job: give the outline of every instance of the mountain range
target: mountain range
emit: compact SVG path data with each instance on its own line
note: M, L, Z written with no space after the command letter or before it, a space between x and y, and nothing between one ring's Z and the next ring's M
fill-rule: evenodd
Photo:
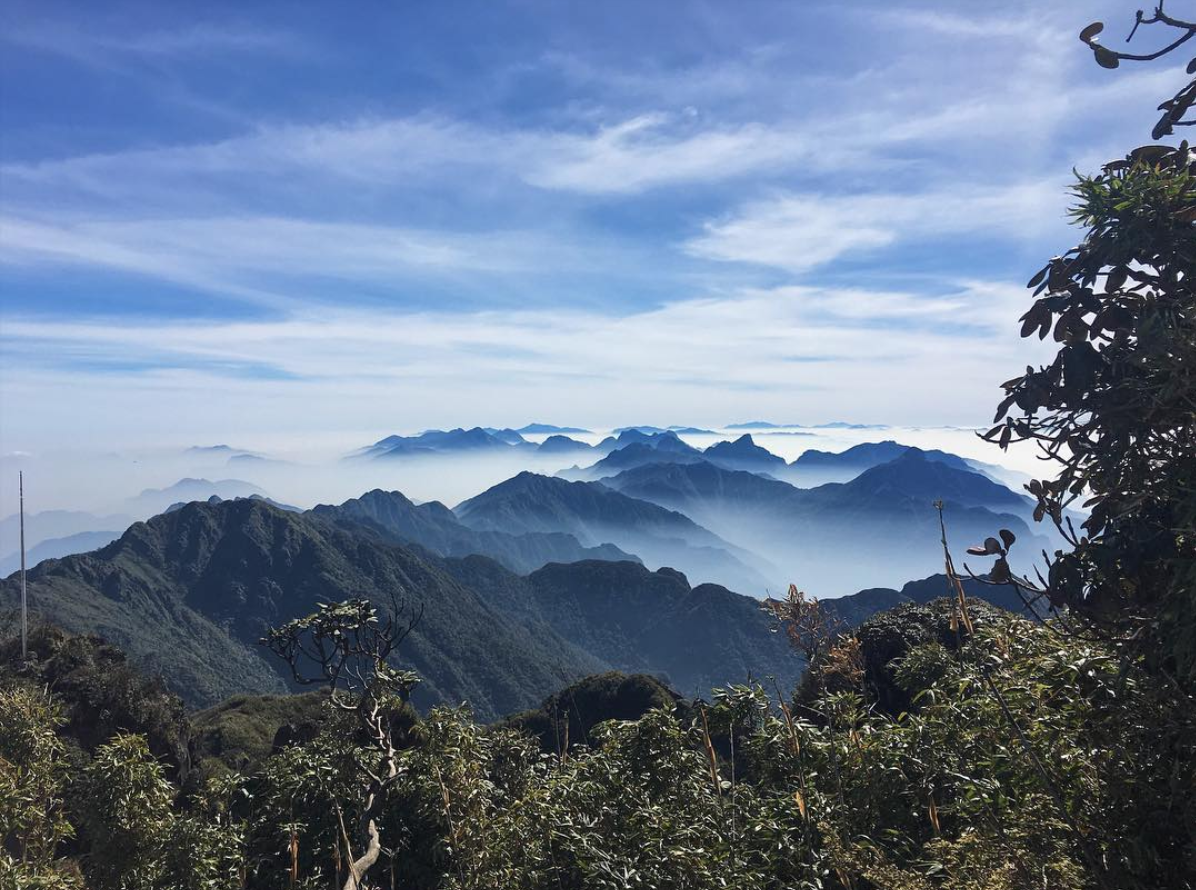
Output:
M523 432L532 432L526 428L522 430L474 427L470 429L429 430L414 436L390 435L348 456L353 460L369 460L422 457L450 454L488 452L508 453L514 451L556 453L566 450L587 451L593 448L587 444L570 438L559 431L554 430L548 440L538 445L523 438ZM547 425L533 425L542 430Z
M564 427L541 423L530 423L516 430L516 432L524 435L545 434L588 434L592 431L583 428L575 427Z
M682 573L665 569L654 573L634 562L587 560L519 575L483 555L444 560L428 551L381 540L375 527L355 527L348 517L289 513L256 499L195 503L131 526L118 540L96 552L43 562L29 573L29 599L33 613L70 631L96 633L125 649L142 668L161 675L192 706L210 705L235 693L284 691L290 684L257 641L268 628L314 610L319 603L365 596L384 607L393 595L423 616L402 646L401 661L422 676L415 701L422 706L468 700L481 718L490 719L528 707L572 680L607 669L640 670L665 676L680 688L699 688L769 674L790 685L802 667L752 599L708 583L692 589ZM0 581L0 608L13 608L19 596L18 580ZM694 652L696 640L708 649Z
M574 536L585 547L607 542L638 555L649 567L681 567L689 574L742 591L763 595L774 569L752 553L734 546L681 513L645 500L629 497L598 483L576 482L524 472L458 505L453 511L464 524L478 530L523 533L563 532Z
M230 499L254 496L265 496L265 491L250 482L236 479L228 479L213 481L202 478L184 478L169 486L159 489L146 489L128 502L129 511L140 518L162 512L174 504L207 499L214 496L224 499Z
M603 480L602 484L632 497L683 513L733 544L748 549L781 568L785 578L820 596L833 596L890 583L895 578L924 576L943 563L936 500L944 501L944 518L952 541L961 546L985 539L1004 527L1023 540L1019 553L1035 554L1048 542L1032 535L1022 516L1028 506L1025 498L977 473L934 460L918 449L907 449L896 459L870 469L850 481L803 489L759 474L725 469L707 461L677 463L670 461L645 464Z
M489 557L441 558L422 548L383 541L374 524L354 525L359 506L299 514L278 509L261 500L244 499L209 503L196 502L132 526L116 541L93 553L42 562L28 573L32 615L73 632L97 634L126 650L141 669L159 676L192 707L210 706L234 694L272 694L296 688L258 641L267 629L312 611L321 603L365 596L386 612L393 597L420 620L400 647L399 662L422 676L414 700L418 707L467 701L481 719L493 719L531 706L550 693L586 675L612 670L650 673L686 695L701 696L727 683L774 678L781 689L793 689L804 664L756 601L709 582L693 586L684 574L668 567L653 571L635 562L598 560L548 564L529 574L516 574ZM903 601L923 602L945 592L942 576L892 589L869 590L833 601L830 606L849 624ZM0 581L0 609L14 609L20 593L18 580ZM1007 588L986 588L969 581L969 594L999 602L1011 599Z
M562 532L529 532L514 534L505 531L477 530L465 525L451 510L437 501L417 505L397 491L373 490L339 505L318 505L310 512L315 516L335 522L346 522L372 530L383 540L418 545L439 556L462 557L476 554L490 557L515 573L528 573L550 562L570 563L583 560L638 561L636 557L607 542L588 547L581 544L573 535Z
M942 500L949 537L956 550L1008 528L1031 554L1043 543L1023 521L1029 502L955 455L885 442L809 459L806 465L857 473L849 480L800 489L786 481L793 468L746 436L698 451L672 432L628 429L610 440L592 469L602 481L578 481L523 472L451 508L437 502L417 504L399 492L376 489L344 502L301 511L271 502L248 482L192 479L141 494L140 503L170 501L167 511L118 532L87 527L102 519L88 514L32 515L29 591L33 613L70 631L95 633L128 650L140 666L161 676L193 706L210 705L234 693L280 694L292 684L257 641L268 628L311 612L321 603L364 595L383 607L395 597L423 615L402 649L402 662L424 677L415 699L420 706L468 701L483 720L520 710L582 676L612 669L656 675L687 695L704 695L711 687L774 675L783 687L794 684L803 666L759 607L758 598L793 581L814 596L847 594L830 605L849 624L904 602L923 602L946 591L942 576L894 587L906 578L924 578L942 564L936 500ZM429 442L486 441L511 449L518 431L461 431L416 437ZM969 593L1013 609L1021 606L1011 590L969 583ZM20 583L13 576L0 583L0 610L16 606ZM76 529L61 539L39 537L53 528ZM58 558L68 546L100 550Z
M44 540L26 549L26 567L32 567L47 559L54 559L73 554L86 552L100 548L121 536L122 530L98 530L81 532L63 537ZM21 556L19 549L15 552L9 553L0 559L0 579L20 570Z
M124 530L133 520L131 516L123 514L99 515L84 511L62 510L49 510L25 514L25 540L27 548L35 547L42 542L88 532L110 529ZM17 513L0 520L0 552L19 555L20 519Z
M695 435L716 435L716 431L689 426L672 425L667 427L660 427L647 425L630 426L615 428L612 432L616 434L632 430L647 434L657 434L667 432L672 432L676 434Z
M338 506L322 505L317 511L369 527L382 539L423 546L438 556L488 555L516 572L530 572L549 562L572 562L587 558L643 560L651 569L670 565L698 579L759 596L795 581L822 595L839 595L933 572L942 563L934 501L943 500L951 540L961 546L981 540L1003 527L1026 539L1032 502L989 477L966 459L941 451L921 451L890 440L859 445L837 454L808 450L791 464L757 444L749 433L699 451L670 430L625 429L595 448L553 433L539 446L524 442L517 430L428 431L413 439L441 448L526 449L599 456L590 466L561 471L556 483L528 472L514 477L461 504L457 515L438 502L418 507L397 493L372 492ZM29 564L98 547L115 537L129 521L108 524L86 514L63 514L56 524L51 513L31 520ZM136 500L141 515L220 495L264 497L254 485L237 480L184 479L167 488L146 490ZM804 488L794 486L794 476L809 472L850 480ZM1016 556L1058 546L1047 531L1047 538L1025 540ZM40 526L58 527L71 532L37 550ZM378 445L406 450L411 440L389 436ZM10 551L0 563L5 573L16 569L20 556ZM872 541L863 554L856 543L863 535ZM587 481L590 486L570 487L570 481Z

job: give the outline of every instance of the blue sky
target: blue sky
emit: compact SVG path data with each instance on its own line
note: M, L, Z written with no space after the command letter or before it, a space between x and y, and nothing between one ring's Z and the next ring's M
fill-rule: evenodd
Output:
M1041 352L1015 335L1029 274L1074 239L1064 220L1071 167L1087 170L1147 140L1155 106L1184 76L1171 65L1103 71L1074 36L1087 21L1104 17L1112 35L1125 31L1134 11L1122 3L491 3L2 4L0 191L0 451L36 451L84 436L98 447L214 440L256 441L537 420L600 426L632 422L715 424L765 417L812 423L835 419L901 424L984 423L1000 383Z

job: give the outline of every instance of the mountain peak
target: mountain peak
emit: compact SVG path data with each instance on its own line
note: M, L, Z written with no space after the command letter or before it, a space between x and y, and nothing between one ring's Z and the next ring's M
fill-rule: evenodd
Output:
M526 425L514 431L524 435L531 434L588 434L592 431L583 428L566 426L559 426L542 423L534 422Z
M715 463L720 463L732 469L766 469L779 468L783 469L786 465L784 459L756 444L750 433L745 433L733 441L722 441L706 449L702 454L706 459Z
M594 450L589 444L576 440L562 434L552 434L539 444L537 450L546 453L559 453L579 451L590 451Z
M1026 498L969 467L959 458L959 464L938 459L936 453L916 448L908 448L894 459L870 468L843 486L847 490L894 490L908 496L994 507L1011 508L1025 506Z

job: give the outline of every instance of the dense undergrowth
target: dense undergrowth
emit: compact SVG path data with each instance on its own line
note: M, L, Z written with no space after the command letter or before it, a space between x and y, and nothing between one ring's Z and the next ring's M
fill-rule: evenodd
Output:
M972 637L951 620L955 604L944 600L878 615L818 661L796 699L779 711L761 688L736 687L717 692L710 703L669 702L644 685L599 678L585 700L622 708L618 690L652 708L638 718L591 725L580 744L474 722L465 710L438 709L422 720L397 714L400 774L381 809L385 853L363 886L418 888L990 888L1187 887L1196 868L1196 807L1193 803L1196 721L1189 708L1100 646L1061 637L1054 629L971 603ZM9 670L0 693L0 829L5 839L2 887L125 888L337 887L347 879L346 839L360 807L359 772L378 768L378 755L345 713L301 707L288 744L255 761L238 750L240 773L199 756L182 783L142 733L112 730L108 738L79 740L64 731L75 693L47 693L36 669L22 677ZM267 727L280 719L272 700L260 716Z

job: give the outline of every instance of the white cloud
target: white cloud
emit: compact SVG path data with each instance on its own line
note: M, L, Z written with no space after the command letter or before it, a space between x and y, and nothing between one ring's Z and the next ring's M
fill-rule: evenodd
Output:
M533 165L523 174L529 182L542 188L598 194L636 193L652 188L680 183L721 181L770 166L788 167L808 154L809 148L799 134L756 124L727 128L691 129L683 123L678 129L674 120L661 114L637 118L581 136L559 134L543 142L541 162Z
M1032 239L1062 227L1066 202L1066 179L1053 179L998 188L957 187L905 194L895 193L787 195L747 204L723 220L707 223L702 234L683 245L690 254L710 259L754 263L800 273L832 261L848 253L872 252L899 243L983 235Z
M61 267L76 266L115 270L267 306L292 309L306 301L356 300L359 289L398 291L402 282L436 279L452 281L476 291L501 277L526 278L549 271L555 274L589 274L631 258L600 242L582 243L558 233L535 230L446 231L262 216L44 222L0 215L0 264ZM329 279L344 285L330 293Z
M555 77L549 105L481 101L474 91L460 104L390 103L376 95L326 117L257 119L232 135L175 143L132 139L124 150L4 163L0 257L51 280L56 267L102 268L274 307L273 320L250 323L50 320L4 314L0 393L6 438L68 436L82 424L103 436L151 437L178 423L235 437L236 427L364 426L400 413L418 426L576 413L595 423L665 415L697 423L757 415L966 423L987 414L994 383L1036 348L1017 339L1015 319L1027 299L1021 288L971 280L967 268L904 269L919 289L813 288L809 271L843 259L865 259L868 282L888 274L887 260L962 241L976 252L1014 238L1053 252L1071 163L1105 159L1146 136L1157 100L1173 93L1175 71L1143 69L1102 72L1059 21L1067 15L1028 4L998 19L897 9L853 19L825 46L775 33L739 54L718 51L689 65L661 58L602 62L565 54L527 65L534 77ZM165 68L172 60L290 50L287 39L263 32L199 29L118 36L61 31L18 38L104 65ZM466 313L416 312L400 284L435 276L474 292L549 271L563 274L479 305L553 307ZM642 307L623 315L588 312L566 282L569 274L593 275L618 304ZM330 308L329 295L351 306L366 287L396 294L379 310ZM763 280L792 286L748 291L741 282ZM314 293L329 278L346 285L339 294ZM171 77L143 81L166 92ZM107 286L120 307L119 279Z
M100 30L83 30L57 21L52 28L30 25L9 29L3 38L5 42L42 51L55 53L80 62L103 66L115 61L134 59L157 61L190 57L265 52L291 54L299 52L300 44L295 37L284 32L206 23L196 23L182 28L122 33Z
M866 417L874 421L970 422L990 409L1000 369L1017 370L1038 346L1017 340L1015 318L1027 298L1022 289L975 281L931 299L909 293L795 288L748 291L735 297L690 300L622 317L575 311L372 313L330 310L276 321L209 323L62 323L30 319L9 320L2 329L9 370L0 381L0 400L11 415L38 419L34 425L9 426L5 447L28 448L47 444L24 439L84 424L98 442L134 434L152 441L170 435L231 432L266 434L275 426L338 424L349 429L400 424L395 411L411 425L510 422L513 416L582 414L585 423L621 422L631 413L691 417L691 422L722 423L724 414L774 414L831 419ZM71 370L82 363L90 369L85 376ZM176 409L188 404L186 419Z

